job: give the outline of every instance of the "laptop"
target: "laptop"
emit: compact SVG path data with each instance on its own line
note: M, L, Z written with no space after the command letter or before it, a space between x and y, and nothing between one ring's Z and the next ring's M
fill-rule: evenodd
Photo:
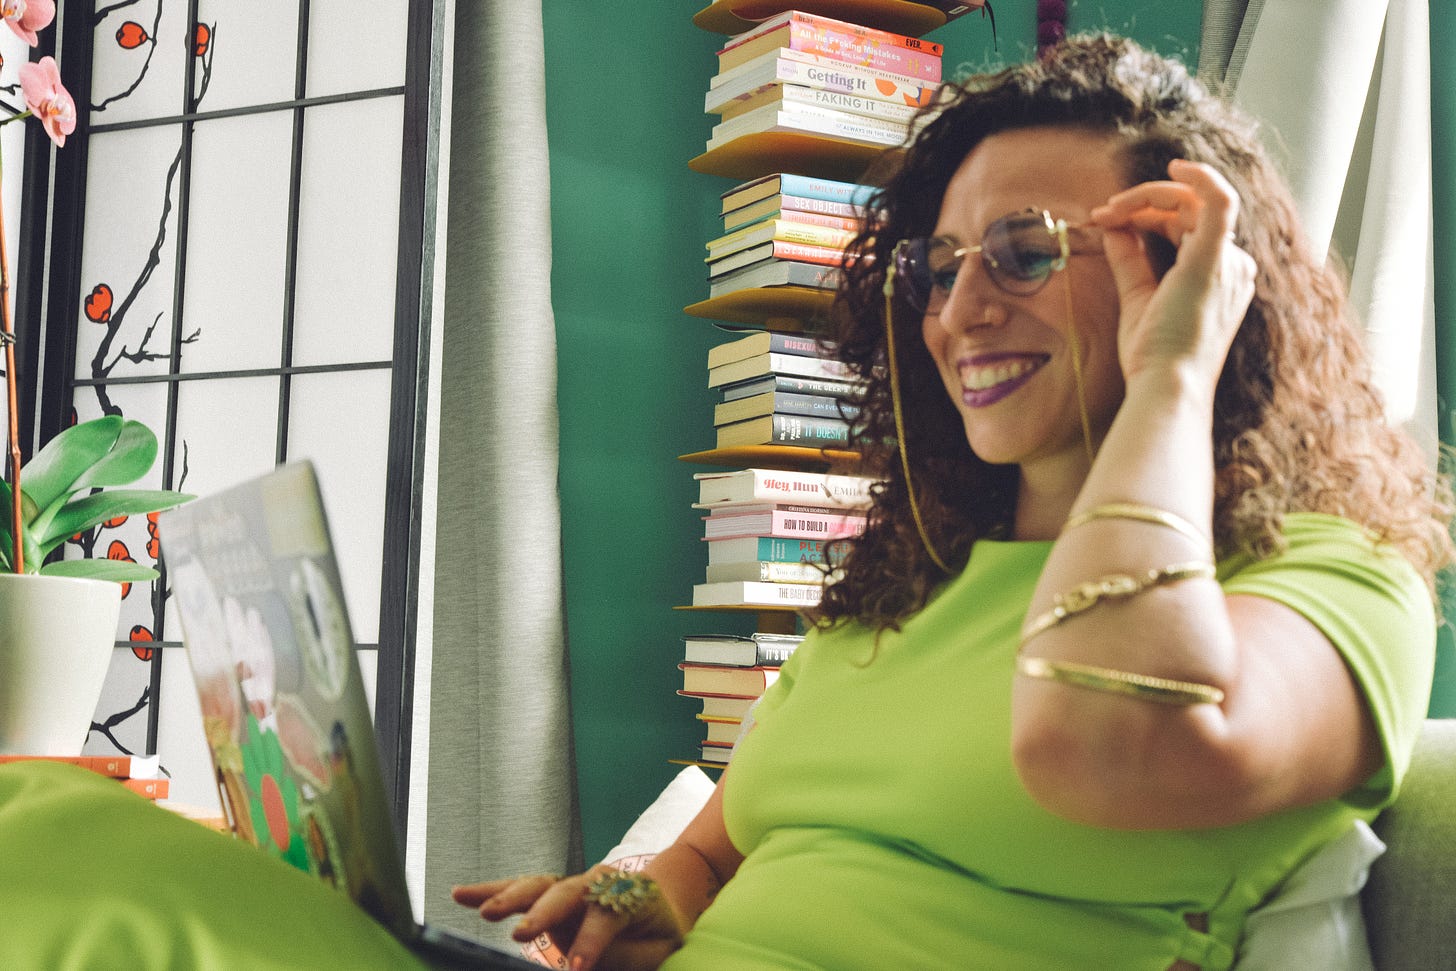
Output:
M311 463L299 462L162 514L158 521L173 601L178 608L224 811L235 835L347 894L366 912L426 960L455 967L539 971L540 966L503 949L422 925L414 915L380 769L373 727L317 479Z

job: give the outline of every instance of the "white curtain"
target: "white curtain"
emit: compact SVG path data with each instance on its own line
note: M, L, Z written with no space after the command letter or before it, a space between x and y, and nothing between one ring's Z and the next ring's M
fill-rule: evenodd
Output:
M1331 248L1349 269L1353 305L1367 328L1367 340L1391 421L1405 424L1435 457L1437 443L1433 296L1429 12L1426 0L1205 0L1199 74L1224 89L1265 124L1266 144L1285 165L1314 246Z
M427 477L435 502L426 504L422 562L433 562L433 595L422 580L419 642L409 842L413 876L423 858L422 912L427 921L506 942L506 930L449 901L453 884L530 871L566 871L579 866L581 853L571 744L560 566L555 340L550 294L550 219L540 3L476 3L467 1L445 7L439 239L432 359L436 372Z

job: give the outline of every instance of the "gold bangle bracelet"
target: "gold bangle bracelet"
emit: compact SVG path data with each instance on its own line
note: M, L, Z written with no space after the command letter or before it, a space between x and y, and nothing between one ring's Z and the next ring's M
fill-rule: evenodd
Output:
M1111 574L1081 584L1071 590L1055 595L1051 609L1034 619L1022 632L1021 641L1022 646L1036 636L1074 616L1091 609L1104 599L1125 599L1153 587L1187 579L1210 578L1215 575L1215 566L1205 561L1191 561L1148 570L1141 575Z
M1018 655L1017 671L1024 676L1057 682L1103 692L1120 694L1168 705L1221 704L1226 693L1211 685L1168 679L1065 661L1051 661L1044 658Z
M1119 519L1138 521L1167 527L1198 543L1201 549L1212 553L1211 540L1189 521L1175 514L1159 508L1135 503L1115 502L1094 507L1070 517L1062 527L1063 534L1077 527L1096 520Z

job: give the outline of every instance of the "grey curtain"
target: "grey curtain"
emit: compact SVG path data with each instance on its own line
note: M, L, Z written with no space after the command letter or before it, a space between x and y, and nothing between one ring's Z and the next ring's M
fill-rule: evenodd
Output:
M1198 71L1199 77L1216 89L1236 87L1260 13L1264 5L1264 0L1204 0L1201 29Z
M1265 143L1284 166L1314 246L1329 247L1348 270L1352 303L1361 318L1389 420L1407 427L1427 449L1434 464L1437 446L1431 217L1432 208L1429 14L1426 0L1205 0L1199 74L1217 83L1265 124Z
M477 3L466 0L446 7L447 72L442 161L443 289L437 290L436 349L439 367L437 501L433 511L433 623L416 672L430 696L418 698L413 773L426 776L425 807L412 799L412 836L424 840L423 912L428 921L504 941L506 929L490 927L448 899L452 884L530 871L565 871L579 866L581 853L571 743L560 567L555 339L550 293L550 209L543 84L543 35L539 2Z

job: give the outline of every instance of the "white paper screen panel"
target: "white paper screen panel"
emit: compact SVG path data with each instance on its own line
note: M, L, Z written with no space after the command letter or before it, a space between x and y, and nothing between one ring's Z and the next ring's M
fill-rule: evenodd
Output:
M408 0L373 0L363 5L358 0L310 0L306 97L314 98L355 91L365 91L404 85L405 77Z
M294 364L301 365L388 360L392 355L397 252L403 96L309 107L305 113L298 234L298 268L295 313Z
M381 369L295 375L292 381L288 447L290 457L311 459L318 468L325 506L336 547L350 615L358 643L373 643L379 640L379 613L387 456L385 432L389 422L389 372Z
M282 363L289 220L292 112L276 111L263 114L226 117L197 122L193 130L188 211L189 217L183 311L183 330L199 333L196 341L183 347L180 363L182 373L193 373L278 368Z

